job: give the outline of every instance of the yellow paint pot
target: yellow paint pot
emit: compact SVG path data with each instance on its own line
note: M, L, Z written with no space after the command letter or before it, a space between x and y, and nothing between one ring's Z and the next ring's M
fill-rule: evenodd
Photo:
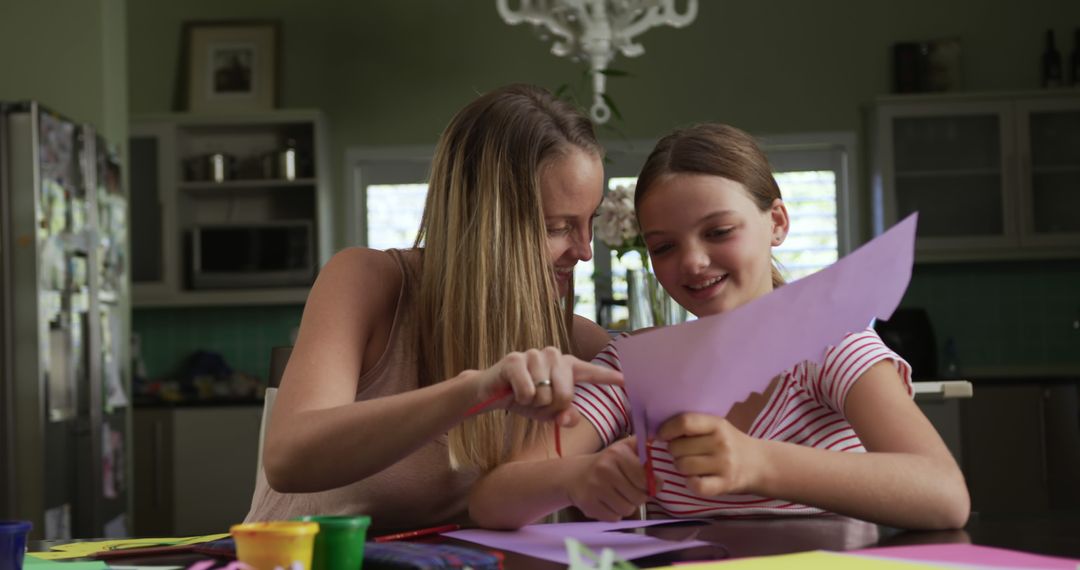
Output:
M257 570L311 570L314 539L319 530L319 524L312 522L273 521L233 525L230 532L235 541L238 560L251 566Z

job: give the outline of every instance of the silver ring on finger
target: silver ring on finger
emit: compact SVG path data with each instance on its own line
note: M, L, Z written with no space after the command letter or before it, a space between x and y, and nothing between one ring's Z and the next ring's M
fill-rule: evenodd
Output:
M553 382L549 379L542 379L544 380L539 380L534 382L535 387L539 388L542 387L551 387Z

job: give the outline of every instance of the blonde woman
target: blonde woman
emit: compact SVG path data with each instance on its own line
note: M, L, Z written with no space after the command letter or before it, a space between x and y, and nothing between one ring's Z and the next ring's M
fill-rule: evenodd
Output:
M602 152L587 118L539 87L516 85L486 93L457 114L442 135L436 149L420 233L414 249L381 251L355 247L336 254L320 273L306 304L298 337L280 387L264 447L264 476L259 479L248 520L280 519L306 514L368 514L379 531L467 521L467 493L475 478L545 435L541 420L574 422L570 405L575 381L620 383L622 374L587 363L609 339L600 327L571 313L573 265L591 258L591 218L602 197Z

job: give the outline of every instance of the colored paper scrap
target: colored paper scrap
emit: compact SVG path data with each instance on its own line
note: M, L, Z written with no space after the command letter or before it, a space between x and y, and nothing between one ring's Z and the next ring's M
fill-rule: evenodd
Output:
M608 523L597 521L539 524L526 527L539 532L554 534L564 537L576 536L581 533L590 533L632 529L669 524L708 523L708 519L690 518L684 519L660 519L638 520L626 520Z
M36 570L105 570L110 567L103 561L59 561L42 559L28 554L24 559L23 566L29 568Z
M935 569L956 570L955 567L919 562L911 562L881 558L876 559L824 551L813 551L799 553L769 556L742 558L732 560L682 564L653 570L772 570L776 569L821 570L930 570Z
M563 564L570 564L564 538L574 538L591 551L598 552L609 547L619 558L630 560L670 551L709 545L710 543L696 540L678 541L669 541L645 535L610 531L616 529L641 527L675 521L623 521L619 523L572 523L528 526L515 531L462 530L443 534L445 536L503 550L515 552Z
M946 564L975 565L990 568L1024 568L1042 570L1076 570L1080 565L1080 560L1076 560L1042 555L1007 549L962 543L952 543L873 548L849 552L852 554L910 561L923 561Z
M228 533L210 535L178 538L174 537L164 538L139 538L76 542L54 546L50 551L29 553L28 556L44 560L60 560L87 557L100 552L156 546L173 546L195 544L216 540L230 536Z

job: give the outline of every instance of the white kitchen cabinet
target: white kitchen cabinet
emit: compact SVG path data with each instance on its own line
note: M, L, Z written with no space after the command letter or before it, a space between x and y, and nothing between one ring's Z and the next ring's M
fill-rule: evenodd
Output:
M874 153L873 192L875 233L879 232L918 210L917 261L950 261L1080 256L1080 147L1080 89L1032 93L912 96L881 98L874 107Z
M134 413L134 447L135 535L140 536L190 536L228 532L230 525L242 522L248 511L254 489L258 454L259 429L263 407L255 405L222 405L217 406L159 407L136 407Z
M1018 187L1021 199L1020 222L1021 245L1029 246L1071 246L1075 249L1080 243L1080 94L1070 99L1019 100L1016 104L1019 167Z
M192 233L196 227L217 226L240 227L263 224L307 224L311 229L315 265L321 266L331 254L332 233L324 119L319 111L291 110L232 116L174 114L133 117L130 127L133 303L135 307L277 304L303 304L311 283L303 285L217 288L198 288L192 284ZM213 178L209 161L214 154L228 160L223 180ZM287 171L276 161L276 154L293 148L293 168Z

